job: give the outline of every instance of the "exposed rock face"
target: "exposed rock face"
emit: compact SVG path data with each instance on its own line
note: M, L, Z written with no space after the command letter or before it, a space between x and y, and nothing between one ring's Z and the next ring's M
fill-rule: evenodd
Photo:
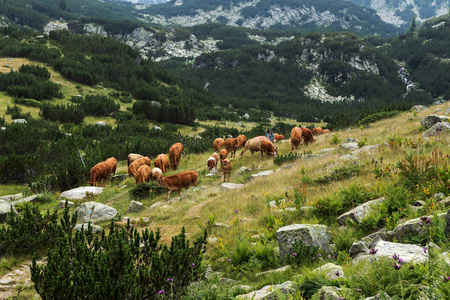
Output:
M72 229L75 230L80 230L78 231L84 230L84 231L88 229L89 223L84 223L86 224L78 224ZM102 227L98 225L90 224L93 228L93 233L98 233L102 231Z
M329 243L331 238L327 226L323 225L301 224L295 224L287 226L281 228L276 232L276 236L280 251L281 256L291 255L293 251L292 249L295 243L302 241L304 245L312 246L316 246L320 248L324 253L330 253L331 251Z
M442 122L449 122L449 118L445 116L435 115L429 115L422 120L421 123L424 127L428 129L432 127L436 124Z
M334 286L324 286L318 290L317 294L319 295L319 299L322 300L338 300L342 298L341 296L340 298L338 292L339 288Z
M24 119L15 119L11 121L13 122L11 123L22 124L28 124L28 122Z
M11 210L12 208L13 212L17 213L17 211L14 205L3 200L1 200L0 203L0 222L5 222L8 214Z
M349 218L356 222L361 223L363 219L369 215L373 211L374 207L375 207L385 201L385 197L377 199L368 201L343 214L339 216L337 220L340 225L345 225L346 223L347 218Z
M78 200L85 198L87 194L92 194L96 195L102 193L104 188L102 187L86 186L82 186L84 187L80 187L62 192L59 197L64 199L65 198L69 199Z
M249 292L251 293L236 296L237 299L250 299L255 300L268 299L266 300L273 299L280 299L278 295L285 295L286 298L288 294L293 295L295 292L293 287L296 282L288 281L281 284L275 285L268 285L257 291ZM284 297L281 299L285 299Z
M425 230L423 227L425 222L420 220L420 218L418 218L409 220L397 225L392 232L392 237L400 241L401 241L408 237L409 236L421 236L425 235ZM441 213L436 216L439 218L446 218L448 214L446 213ZM432 216L427 216L428 219L432 219L434 217Z
M83 28L87 33L93 34L97 34L102 36L105 37L108 35L106 31L101 26L94 24L85 24Z
M374 256L377 260L382 257L386 257L390 258L395 254L400 256L404 263L415 262L419 263L420 262L425 262L428 258L428 252L424 252L424 248L416 245L395 243L391 242L382 241L378 241L373 247L378 250Z
M50 22L45 26L43 30L46 35L48 35L51 31L64 30L68 30L68 27L66 22L59 22L55 21L57 22Z
M108 206L101 203L95 202L86 202L77 207L75 211L78 215L78 220L84 223L91 222L93 223L111 220L117 216L117 210L114 208Z
M423 105L417 105L413 106L410 110L410 111L414 111L421 112L426 110L426 106L425 108Z
M449 123L445 122L446 123L438 123L426 131L422 133L422 137L427 137L443 135L448 135L450 132L450 127Z

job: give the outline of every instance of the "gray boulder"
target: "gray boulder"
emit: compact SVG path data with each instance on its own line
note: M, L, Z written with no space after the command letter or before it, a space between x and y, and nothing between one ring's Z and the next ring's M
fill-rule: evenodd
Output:
M272 170L266 170L268 171L263 171L256 174L254 174L250 175L250 178L255 179L255 178L266 177L274 173Z
M421 112L427 109L422 105L417 105L413 106L410 110L410 111L414 111Z
M75 211L78 215L78 220L84 223L91 222L93 223L98 222L107 221L112 219L116 217L118 213L116 209L108 206L101 203L95 202L86 202L77 207Z
M337 265L332 263L327 263L316 269L312 272L317 272L325 274L329 281L330 280L334 280L338 278L345 278L345 275L342 266Z
M392 232L392 237L400 241L402 241L406 238L410 236L422 236L426 233L424 228L420 224L424 225L424 221L421 221L420 218L418 218L409 220L397 225ZM438 218L446 218L448 214L446 213L437 214ZM428 219L432 219L434 217L430 215L431 216L427 216Z
M292 164L288 164L281 167L275 170L277 171L274 172L277 172L289 169L297 165L297 163L290 163Z
M59 201L58 205L58 209L63 209L66 203L66 201L64 200L60 200L62 201ZM72 205L73 207L74 203L69 201L67 201L67 206L71 207Z
M295 295L294 285L296 283L292 281L288 281L281 284L275 285L267 285L259 290L251 292L247 294L239 295L236 296L237 299L246 299L259 300L263 299L270 300L276 300L286 299L290 296L287 295Z
M379 293L378 293L374 296L365 298L365 300L388 300L392 298L387 294L385 292L381 292Z
M143 203L136 201L132 200L129 205L127 212L132 213L139 212L145 209Z
M450 113L450 107L445 110L445 115L449 115Z
M83 231L88 229L89 223L84 223L86 224L78 224L72 229L75 230L79 231L83 230ZM102 227L98 225L92 224L90 225L93 227L93 231L92 231L94 234L99 233L102 231Z
M264 275L276 273L282 273L287 271L291 269L291 266L289 265L287 265L273 270L269 270L264 272L256 273L255 276L259 276Z
M386 200L383 196L382 198L371 200L358 206L351 210L343 214L337 218L338 223L341 225L345 225L346 223L347 218L349 218L354 221L358 223L361 223L364 218L370 215L376 206L380 204Z
M372 256L376 259L383 257L391 258L394 254L399 256L403 261L405 263L415 262L416 263L422 263L428 260L428 251L424 251L424 248L420 246L410 244L406 244L396 243L384 241L379 241L374 245L374 249L379 250Z
M339 288L334 286L324 286L318 290L316 294L318 294L320 300L336 300L343 299L338 295L337 291L338 293Z
M352 138L348 137L345 141L345 143L350 143L355 142L356 143L359 141L355 138Z
M6 202L7 201L2 200L2 202L0 202L0 222L5 222L8 214L11 210L12 209L14 213L17 213L17 211L14 205L14 204Z
M97 122L93 125L100 126L106 126L106 122L104 121L99 121Z
M244 184L230 183L225 182L221 184L221 187L226 190L240 189L240 188L244 187Z
M350 153L353 155L355 155L363 153L368 153L372 152L376 150L380 147L380 144L375 144L377 145L369 145L362 147L359 149L355 150Z
M359 254L368 254L369 252L369 250L366 245L363 241L361 241L353 243L349 251L349 255L352 257L356 257Z
M317 152L318 153L320 154L325 153L329 153L335 151L335 148L324 148L326 149L322 149Z
M12 202L23 198L23 197L22 193L17 193L19 194L8 195L2 196L1 195L0 200L3 200L7 202Z
M312 246L316 246L320 248L325 254L331 253L330 244L330 233L326 225L312 224L292 224L294 225L284 226L277 230L276 235L277 240L280 250L280 254L284 257L288 255L292 255L293 250L292 249L295 243L302 241L304 245Z
M422 133L422 137L427 137L443 135L448 135L450 132L450 126L449 124L445 122L446 123L438 123L426 131Z
M26 203L35 203L38 199L40 197L44 195L42 194L37 194L35 195L34 195L17 200L14 201L13 204Z
M359 148L358 144L354 142L349 142L351 143L345 143L340 145L339 149L350 150L355 150L359 149Z
M104 188L102 187L86 186L82 186L84 187L80 187L62 192L59 197L64 199L64 198L76 200L80 200L86 197L87 194L92 194L96 195L102 193Z
M28 124L27 120L23 119L15 119L11 121L13 122L11 123L24 124Z
M427 129L432 127L438 123L443 122L448 122L449 120L449 118L445 116L437 115L429 115L422 120L421 123Z
M250 172L250 169L244 166L242 166L238 171L238 175L247 174Z

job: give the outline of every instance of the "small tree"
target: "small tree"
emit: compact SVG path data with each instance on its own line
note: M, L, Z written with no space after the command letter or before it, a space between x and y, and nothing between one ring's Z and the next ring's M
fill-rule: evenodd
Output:
M414 14L411 20L408 32L411 33L413 33L416 29L417 28L416 17Z

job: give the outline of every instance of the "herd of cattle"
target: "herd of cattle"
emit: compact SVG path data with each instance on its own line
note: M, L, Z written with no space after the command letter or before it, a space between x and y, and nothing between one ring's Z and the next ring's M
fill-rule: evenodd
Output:
M179 195L182 189L191 186L196 186L198 179L198 173L195 171L187 171L168 176L163 176L170 168L177 170L184 148L183 143L176 143L170 147L168 156L165 154L158 154L153 163L155 168L152 168L152 160L148 157L132 153L128 155L128 175L134 178L138 184L150 181L156 181L159 186L168 187L168 200L171 192L176 191ZM267 136L259 136L249 139L244 135L240 135L235 138L228 138L226 139L218 138L214 140L213 145L214 150L220 154L214 153L207 159L207 166L210 173L217 173L219 162L223 173L223 181L226 181L226 177L230 178L232 167L230 159L228 157L232 158L236 156L236 151L243 148L239 158L248 150L252 153L259 151L262 159L265 153L268 157L275 157L277 154L277 148L274 143L284 139L284 135L274 134L273 143ZM116 171L117 165L117 161L113 156L104 161L97 164L91 168L90 175L90 186L103 185ZM308 128L295 126L291 131L290 141L292 150L296 149L302 142L306 145L315 141L313 135L325 134L331 132L327 129L323 130L319 127L309 130Z

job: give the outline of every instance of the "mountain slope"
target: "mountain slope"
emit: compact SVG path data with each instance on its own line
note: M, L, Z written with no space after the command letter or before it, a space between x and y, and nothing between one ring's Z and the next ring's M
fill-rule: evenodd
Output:
M142 20L152 23L167 26L167 25L190 26L211 22L220 22L228 25L252 28L300 28L306 30L335 31L348 31L360 34L378 34L383 36L392 35L397 32L395 27L382 21L376 14L374 10L367 8L362 8L348 1L312 0L293 0L280 2L275 0L231 1L226 2L214 0L203 1L193 0L182 1L174 0L169 2L144 8L140 12Z
M430 18L448 13L450 1L448 0L436 0L432 1L414 0L349 0L360 6L374 9L383 21L399 27L407 27L410 22L413 15L416 15L417 21L422 22Z

